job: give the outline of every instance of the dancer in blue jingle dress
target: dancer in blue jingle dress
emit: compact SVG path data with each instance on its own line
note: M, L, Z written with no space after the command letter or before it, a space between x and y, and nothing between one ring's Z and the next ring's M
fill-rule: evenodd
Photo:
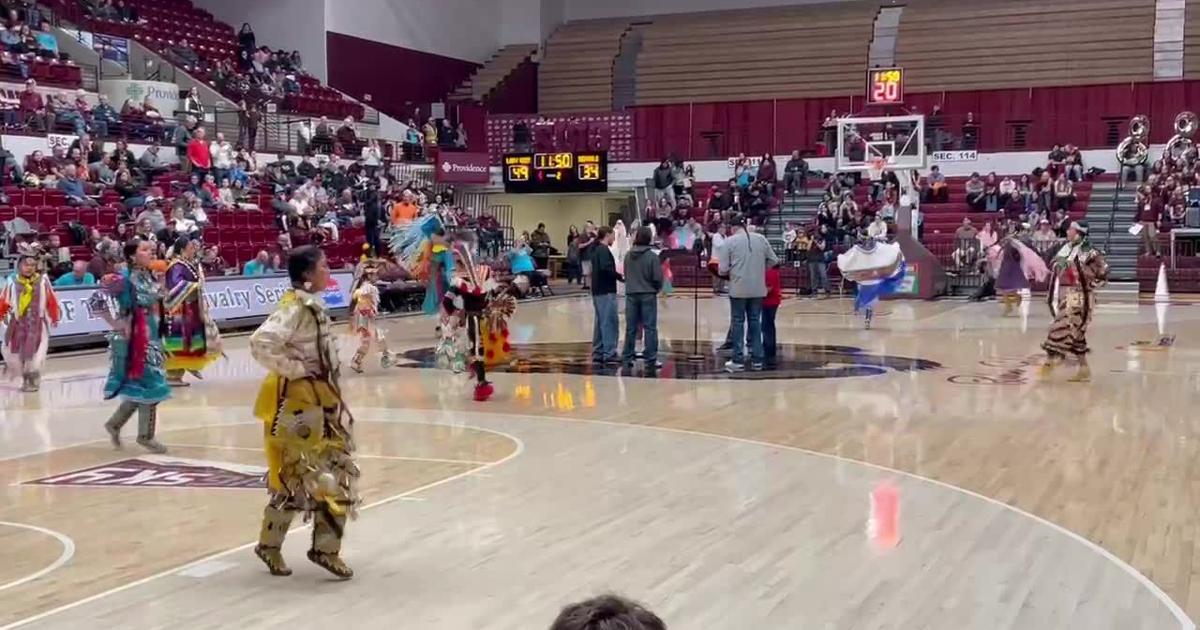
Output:
M122 402L104 426L116 448L121 448L120 430L136 411L139 417L137 443L153 453L166 453L166 448L155 439L158 404L171 397L164 366L165 361L160 335L163 289L152 268L155 258L153 241L133 240L125 245L124 254L128 267L126 271L105 276L88 304L93 314L104 319L113 329L109 334L111 361L110 370L104 389L105 400L120 397Z
M855 303L855 312L865 312L865 328L870 329L873 317L874 306L883 297L896 292L902 283L906 272L906 263L898 243L883 243L872 240L865 240L838 256L838 267L844 277L856 283L857 287Z

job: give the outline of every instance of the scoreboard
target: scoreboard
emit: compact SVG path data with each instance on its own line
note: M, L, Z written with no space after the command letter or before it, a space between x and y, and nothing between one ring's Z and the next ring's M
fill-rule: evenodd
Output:
M503 179L505 191L509 193L554 193L607 192L607 152L556 152L552 153L516 153L503 155Z
M904 100L903 79L903 69L898 67L890 68L875 68L867 70L867 90L866 101L868 105L881 105L902 104Z

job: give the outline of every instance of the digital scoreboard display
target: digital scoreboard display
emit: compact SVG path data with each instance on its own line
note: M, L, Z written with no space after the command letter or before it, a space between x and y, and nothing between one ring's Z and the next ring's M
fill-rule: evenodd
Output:
M525 153L505 154L503 158L503 178L505 191L509 193L556 193L607 192L607 152L556 152L552 153Z
M868 105L881 105L900 104L904 102L903 78L903 69L898 67L891 68L879 68L869 69L867 73L867 93L866 100Z

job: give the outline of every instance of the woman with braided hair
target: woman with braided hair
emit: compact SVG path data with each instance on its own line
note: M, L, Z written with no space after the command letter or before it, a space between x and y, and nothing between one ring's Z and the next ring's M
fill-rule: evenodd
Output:
M1074 382L1086 382L1090 380L1090 370L1086 358L1089 351L1086 335L1096 304L1096 291L1107 281L1108 265L1102 253L1093 247L1088 239L1088 224L1084 221L1075 221L1068 228L1068 241L1057 253L1052 264L1053 277L1049 299L1051 310L1055 317L1046 340L1041 346L1048 355L1041 369L1043 377L1049 376L1053 369L1069 357L1078 361L1078 371L1070 380Z
M104 426L115 448L121 448L120 430L136 411L139 427L137 443L153 453L166 453L166 448L155 439L158 404L170 397L170 389L166 381L165 360L160 331L164 293L156 263L153 241L134 239L123 247L128 269L104 277L88 304L92 313L104 319L113 330L109 335L111 363L104 389L105 400L120 397L123 401Z
M336 341L321 295L330 281L330 271L322 250L310 245L294 249L288 257L288 272L292 287L284 293L275 312L249 337L252 357L270 372L261 386L254 408L255 415L264 423L264 438L268 469L269 500L265 509L258 543L254 550L273 576L291 575L280 549L297 512L313 519L313 537L308 559L341 579L349 579L354 573L339 557L347 518L354 518L359 500L356 487L359 470L353 458L353 418L344 405L339 386L340 364Z

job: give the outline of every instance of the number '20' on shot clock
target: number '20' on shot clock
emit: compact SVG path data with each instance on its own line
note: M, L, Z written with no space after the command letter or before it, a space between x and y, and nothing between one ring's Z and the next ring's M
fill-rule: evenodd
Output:
M903 69L899 67L873 68L867 71L867 92L866 99L868 105L883 105L900 104L904 102L903 76Z

